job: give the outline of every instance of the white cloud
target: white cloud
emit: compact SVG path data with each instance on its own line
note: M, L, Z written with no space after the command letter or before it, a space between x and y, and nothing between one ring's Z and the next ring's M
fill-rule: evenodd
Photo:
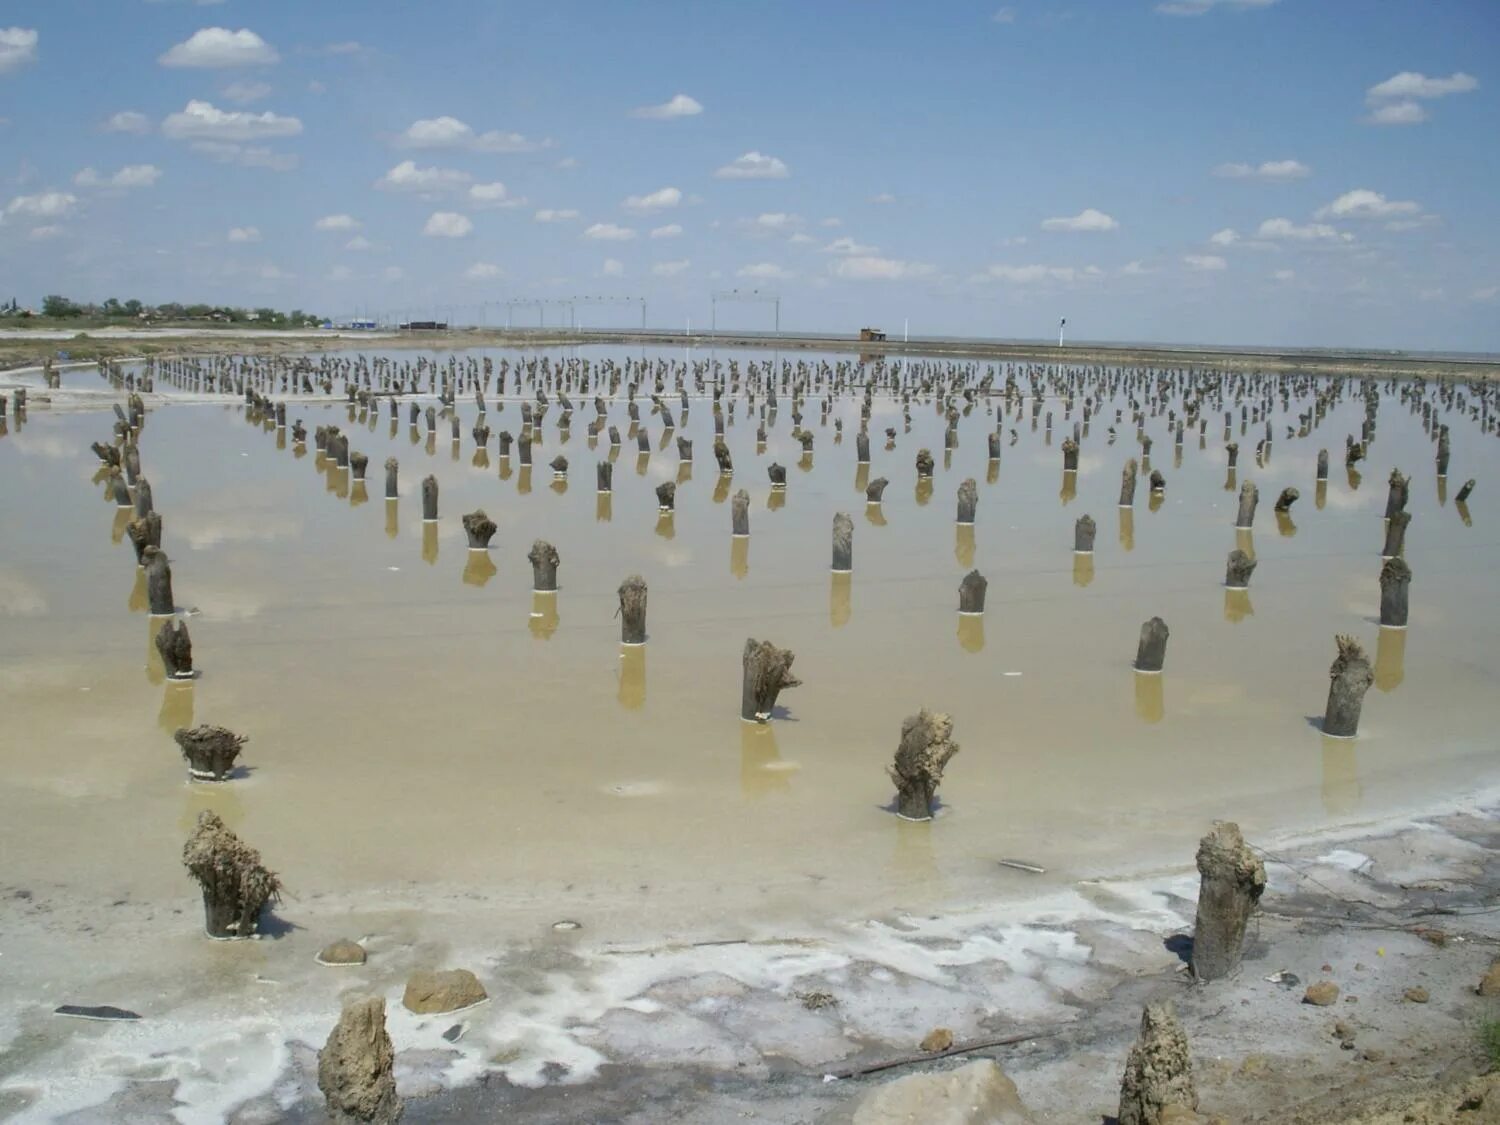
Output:
M654 239L678 237L682 235L683 229L679 224L673 223L654 228L649 233L649 237Z
M1119 274L1126 276L1144 276L1154 271L1148 269L1140 260L1132 260L1119 269Z
M842 220L837 217L826 217L819 221L820 227L831 228L839 228L842 224Z
M344 249L348 251L361 252L371 250L374 245L370 240L361 235L357 235L345 244Z
M850 237L845 236L834 240L822 248L824 252L842 255L871 255L879 252L877 247L860 244Z
M1285 283L1294 280L1296 276L1295 270L1289 269L1280 269L1273 272L1272 276L1274 280Z
M471 205L480 208L510 208L524 206L528 202L525 198L511 195L503 182L496 181L488 183L474 184L469 188L468 198Z
M832 275L845 280L897 280L929 276L936 271L929 265L866 255L857 255L842 258L829 264L829 271Z
M359 221L347 213L339 213L324 216L315 221L314 226L316 230L325 231L345 231L358 229L361 225Z
M1297 224L1287 218L1272 218L1262 222L1257 229L1256 237L1262 240L1279 241L1283 240L1298 241L1352 241L1352 236L1337 230L1328 224L1322 223Z
M126 189L153 186L163 173L159 168L149 164L124 166L111 176L101 176L93 167L85 167L76 174L73 181L75 185L87 188L107 188Z
M1212 171L1213 175L1223 178L1246 178L1270 181L1282 181L1306 177L1312 172L1309 167L1294 159L1268 161L1255 165L1247 163L1227 163L1216 166Z
M1215 10L1246 10L1269 7L1278 0L1164 0L1155 6L1155 11L1159 14L1175 16L1200 16Z
M1239 235L1233 228L1225 228L1212 235L1209 240L1213 244L1221 246L1228 246L1233 244L1239 240Z
M121 111L114 114L104 122L102 127L103 131L133 134L142 134L149 133L152 127L150 120L145 114L135 111Z
M299 159L296 155L279 153L263 146L249 146L228 142L203 140L193 142L190 148L195 152L223 163L232 163L247 167L263 168L279 172L291 171L299 165Z
M896 201L896 197L892 194L888 192L880 192L870 197L868 202L878 205L893 205Z
M1223 271L1227 268L1227 262L1223 257L1212 255L1185 255L1182 260L1192 271L1207 272Z
M7 73L35 60L37 56L38 32L34 29L29 29L18 27L0 28L0 74Z
M780 212L761 213L753 219L742 220L741 224L754 232L762 234L775 234L788 233L801 227L803 223L801 216L792 213Z
M803 232L797 232L788 239L788 243L792 245L802 245L813 244L816 240L811 236Z
M353 279L355 275L351 267L344 265L336 265L329 270L326 279L331 282L345 282Z
M1493 302L1500 297L1500 286L1487 286L1474 290L1469 297L1471 301L1483 303Z
M268 83L242 80L233 82L225 86L222 91L223 96L229 100L238 104L248 104L268 97L272 92L272 88Z
M1404 71L1368 89L1367 98L1371 101L1396 98L1438 98L1458 93L1471 92L1479 87L1478 80L1463 72L1457 72L1446 78L1436 77L1430 78L1418 72Z
M393 167L374 184L377 189L396 192L412 192L427 196L463 189L470 184L472 177L467 173L458 170L435 167L420 168L412 160L406 160Z
M384 268L381 275L383 279L388 282L393 282L403 279L405 275L404 271L401 267L392 265Z
M169 67L204 68L223 68L253 65L268 65L276 63L279 58L277 52L258 35L247 29L232 31L226 28L212 27L198 30L189 39L170 48L158 60L161 65Z
M544 223L554 223L574 221L580 217L580 213L573 209L540 209L534 213L534 221Z
M653 265L651 271L653 275L667 277L679 275L689 269L691 264L689 260L684 259L673 261L661 262Z
M1010 24L1015 22L1017 14L1015 8L1007 6L997 9L991 17L992 22L1002 24Z
M682 201L682 192L674 187L668 186L643 195L633 195L626 198L621 205L624 209L638 213L643 213L675 207Z
M423 228L423 234L431 237L460 238L468 236L473 231L473 223L466 216L453 212L437 211L430 216Z
M53 218L65 216L71 212L79 200L70 193L49 191L37 194L18 196L12 199L5 209L5 213L30 218Z
M789 177L789 170L786 164L778 158L751 150L716 170L714 176L721 179L783 179Z
M321 81L314 79L307 82L307 88L308 92L314 95L321 95L327 92L327 86Z
M785 280L791 278L792 274L776 264L765 262L745 266L736 271L736 276L743 278L757 280Z
M231 243L242 244L259 243L262 239L260 231L254 226L232 228L228 231L227 241Z
M1037 264L1020 266L997 264L991 266L974 280L986 281L995 280L1017 285L1032 285L1050 283L1060 283L1065 284L1098 278L1104 276L1104 271L1092 265L1081 268L1050 266Z
M458 148L487 153L522 153L550 147L555 143L549 139L533 140L518 133L493 130L478 134L466 123L450 116L445 115L436 118L417 120L397 138L397 144L403 147L427 149Z
M184 110L167 116L160 127L163 135L176 140L210 140L240 142L295 136L302 132L302 123L298 118L278 115L269 111L258 114L241 111L222 111L206 101L193 100L188 102Z
M288 273L273 263L269 263L260 267L257 272L257 276L264 280L271 281L292 279L295 275Z
M600 272L601 276L610 277L616 277L623 276L625 271L622 262L617 259L611 258L606 258L602 264Z
M1369 124L1385 126L1418 124L1429 120L1428 112L1416 101L1406 100L1382 105L1363 121Z
M632 240L637 237L637 232L631 228L622 227L612 223L595 223L584 230L583 237L595 240L612 241L623 241Z
M35 241L41 241L59 237L66 233L66 228L60 225L44 225L33 228L30 232L28 237Z
M1097 232L1116 230L1119 224L1111 216L1092 208L1087 208L1075 216L1051 218L1044 220L1041 225L1043 230L1052 231Z
M1315 213L1315 217L1320 219L1331 218L1393 218L1422 214L1422 207L1414 201L1388 201L1382 194L1368 189L1356 189L1345 193Z
M580 163L576 157L569 156L558 160L556 164L557 168L563 170L570 170L579 167Z
M503 276L503 270L496 264L485 262L476 262L467 268L464 273L465 279L472 281L480 281L493 280Z
M663 104L639 107L630 111L630 115L637 118L658 119L669 119L700 115L703 111L702 105L690 96L678 93Z

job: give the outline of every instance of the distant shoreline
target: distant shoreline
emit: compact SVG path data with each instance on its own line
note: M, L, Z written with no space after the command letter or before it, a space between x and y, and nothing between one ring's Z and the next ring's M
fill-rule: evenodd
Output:
M676 333L661 331L593 331L534 329L458 329L429 332L244 332L232 329L163 329L120 334L41 335L18 330L0 330L0 372L37 366L61 350L70 361L121 360L163 355L218 354L280 354L301 351L396 349L457 350L481 347L538 348L606 345L704 349L751 349L814 353L856 353L869 358L929 358L1082 365L1212 368L1224 372L1273 372L1308 375L1500 379L1500 362L1489 359L1367 351L1231 348L1179 345L1078 343L1060 347L1042 342L948 339L862 341L845 336L797 334Z

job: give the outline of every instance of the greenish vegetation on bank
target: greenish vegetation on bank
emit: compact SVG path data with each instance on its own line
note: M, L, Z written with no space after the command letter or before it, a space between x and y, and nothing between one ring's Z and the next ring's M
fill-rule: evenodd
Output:
M31 328L72 328L81 330L90 327L148 325L154 327L221 325L252 326L259 328L310 327L322 324L322 318L299 309L284 312L270 307L248 308L224 305L168 303L152 305L133 298L122 301L113 297L99 303L77 301L53 293L43 298L39 309L25 308L14 298L0 306L0 320Z

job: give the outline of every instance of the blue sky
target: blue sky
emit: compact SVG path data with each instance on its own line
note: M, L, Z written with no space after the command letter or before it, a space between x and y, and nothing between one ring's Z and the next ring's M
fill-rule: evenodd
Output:
M1500 4L1488 0L1020 0L1012 4L847 2L553 3L240 0L53 0L7 5L0 21L0 295L36 304L45 293L298 306L332 314L413 312L503 322L502 300L587 294L646 297L653 325L707 324L710 291L758 287L781 295L783 328L852 330L866 323L912 333L1047 337L1065 314L1073 338L1500 351L1500 75ZM721 306L721 326L770 327L766 306ZM585 324L629 324L639 313L609 307L584 310Z

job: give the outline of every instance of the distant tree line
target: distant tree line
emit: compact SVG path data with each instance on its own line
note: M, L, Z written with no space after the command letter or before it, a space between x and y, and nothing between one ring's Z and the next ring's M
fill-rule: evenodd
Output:
M252 323L269 327L301 326L321 323L321 318L298 309L284 312L268 307L250 308L223 305L167 303L151 305L135 299L121 301L113 297L99 303L79 302L54 293L43 298L39 315L51 319L166 321L196 320L238 324ZM0 306L0 316L27 317L39 314L19 305L15 298Z

